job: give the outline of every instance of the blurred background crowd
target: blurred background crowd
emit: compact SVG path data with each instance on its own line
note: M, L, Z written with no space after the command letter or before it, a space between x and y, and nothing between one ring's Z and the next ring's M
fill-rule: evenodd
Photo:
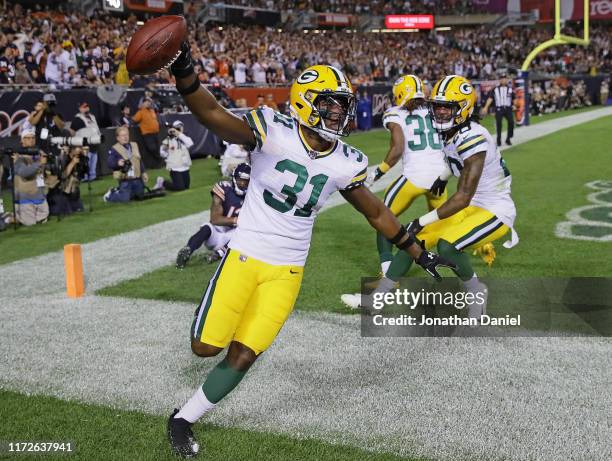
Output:
M125 62L129 39L149 16L130 12L114 14L99 8L83 13L78 2L18 2L6 0L0 12L0 141L0 185L14 193L15 213L11 219L27 226L47 221L49 215L64 216L92 208L91 182L111 173L115 181L104 195L104 202L125 202L154 198L190 188L191 158L210 155L218 158L221 175L230 176L235 165L246 160L247 153L242 146L224 146L186 113L183 101L174 89L173 78L166 69L148 77L129 74ZM399 75L417 74L430 86L443 75L462 74L474 82L481 97L497 84L500 76L515 77L528 52L553 35L552 23L498 27L495 22L462 19L480 12L478 0L322 0L230 0L223 2L241 10L242 21L203 20L197 13L224 6L211 2L197 0L181 2L188 22L188 39L201 83L207 84L220 103L240 114L249 107L266 106L287 113L287 87L302 70L314 64L329 64L343 70L357 89L357 130L379 127L382 113L390 103L390 87ZM529 115L539 116L558 111L608 103L610 76L612 72L612 22L592 22L589 46L554 46L539 54L531 64ZM399 32L355 25L354 19L406 13L415 14L452 15L460 25ZM349 20L346 26L296 27L296 18L323 13ZM255 25L258 8L275 11L279 19L273 26ZM575 21L564 24L563 34L581 36L581 24ZM0 198L0 230L8 219ZM512 108L518 123L525 113L519 104ZM88 189L81 194L82 182Z
M286 84L301 70L314 63L328 63L343 69L355 84L392 81L398 75L413 73L431 81L447 73L462 74L471 79L493 79L497 69L519 69L526 52L552 35L549 28L509 27L500 32L488 26L454 28L448 31L421 32L412 34L357 32L352 29L289 32L285 30L260 26L190 27L190 40L193 55L198 61L198 69L201 81L226 87L249 84ZM51 83L63 87L83 87L111 83L143 87L143 82L131 79L125 67L125 54L129 38L138 27L135 15L124 19L99 12L89 19L78 13L63 13L43 10L26 13L19 4L0 13L2 28L0 35L0 83ZM612 28L606 24L592 27L590 47L554 47L539 55L531 66L533 70L549 77L565 73L594 74L612 72ZM409 11L428 2L312 2L312 4L329 3L331 8L385 8L394 3ZM166 71L155 76L158 83L171 83L171 78ZM472 2L430 2L438 6L458 4L467 8ZM286 1L287 7L304 7L299 2ZM568 27L565 33L576 36L579 31Z

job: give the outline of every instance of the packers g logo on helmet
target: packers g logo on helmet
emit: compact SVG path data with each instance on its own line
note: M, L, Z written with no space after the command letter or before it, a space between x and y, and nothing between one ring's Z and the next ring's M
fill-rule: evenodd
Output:
M304 72L298 76L297 81L298 83L303 84L309 83L315 81L319 76L318 72L316 70L310 69Z
M473 86L466 78L456 75L450 75L440 80L434 85L429 103L429 109L434 128L438 131L443 132L465 123L469 120L473 113L477 97ZM442 107L449 109L445 111L441 110Z
M329 65L315 65L304 70L296 79L290 88L290 110L293 117L297 119L299 123L312 129L325 139L329 141L334 141L340 136L349 135L351 122L355 117L355 99L352 87L349 81L341 71Z
M410 100L420 98L426 98L423 90L424 86L420 78L414 75L405 75L395 80L392 90L394 101L394 105L400 107L404 105Z
M466 82L463 82L459 87L460 90L463 94L468 95L472 94L473 90L473 89L472 85Z

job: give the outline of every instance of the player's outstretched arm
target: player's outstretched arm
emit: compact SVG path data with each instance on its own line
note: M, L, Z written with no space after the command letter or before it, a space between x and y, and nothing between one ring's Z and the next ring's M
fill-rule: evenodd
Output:
M194 71L194 67L188 44L183 42L180 55L170 68L176 79L176 86L191 111L198 121L208 128L218 136L229 143L256 146L255 136L245 121L237 117L220 105L212 94L200 84L199 80Z
M389 123L388 126L391 134L389 150L384 160L373 170L369 173L366 182L369 186L379 179L400 160L404 151L405 141L403 132L400 126L396 123Z
M370 190L362 186L340 192L344 198L356 209L363 214L371 225L386 238L400 248L408 253L425 271L438 280L441 278L437 270L440 266L456 269L455 265L436 254L423 250L418 243L414 235L406 230L399 222L393 213Z

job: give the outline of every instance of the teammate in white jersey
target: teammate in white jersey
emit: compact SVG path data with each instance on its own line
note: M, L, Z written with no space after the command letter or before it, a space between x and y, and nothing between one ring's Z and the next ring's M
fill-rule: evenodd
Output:
M358 151L337 139L349 133L355 110L354 94L350 83L340 71L330 66L314 66L301 73L292 86L290 96L292 117L286 117L267 108L255 109L240 119L224 109L199 83L186 42L178 59L172 64L171 69L177 80L177 87L194 115L201 123L227 142L249 146L252 167L248 193L238 218L237 229L230 242L228 250L207 287L192 325L191 348L196 355L204 357L215 356L229 345L226 357L209 373L205 382L182 408L171 415L168 421L168 435L173 451L184 457L194 457L199 449L190 426L212 408L236 386L259 355L270 346L292 310L299 290L315 217L329 196L336 191L366 217L373 227L409 254L431 275L439 277L436 268L442 265L453 268L437 255L422 250L386 206L363 185L366 178L367 157Z
M429 108L435 129L441 134L444 144L444 149L451 172L439 179L445 181L453 174L459 178L456 192L442 205L410 223L409 228L428 249L436 246L440 254L457 265L456 274L463 281L467 291L487 293L486 288L478 279L471 265L470 258L464 251L489 243L502 237L511 230L511 240L503 245L508 248L518 244L518 237L513 227L516 214L515 206L511 196L511 175L494 141L486 129L472 119L476 98L475 90L468 80L461 76L451 75L437 82L432 91ZM392 288L399 277L407 272L412 262L398 253L394 258L386 277L381 280L378 291L387 291ZM469 315L478 319L486 311L486 298L483 303L470 305ZM343 295L343 301L352 306L361 306L361 295Z
M425 100L424 86L420 78L414 75L405 75L395 81L392 90L395 105L387 110L383 116L383 126L388 129L391 135L390 148L383 162L370 172L366 184L370 186L381 177L401 159L402 163L402 174L387 187L384 197L384 202L397 217L408 209L416 198L424 195L429 211L438 208L446 199L446 182L438 178L445 175L448 170L439 135L433 126ZM393 258L393 245L381 234L377 232L377 246L381 267L381 274L385 275Z

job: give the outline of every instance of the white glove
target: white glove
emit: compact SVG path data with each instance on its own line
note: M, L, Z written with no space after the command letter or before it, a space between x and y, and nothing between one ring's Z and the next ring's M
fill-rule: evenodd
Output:
M376 180L380 178L377 176L377 172L378 168L374 168L369 172L365 181L365 183L366 187L371 188Z

